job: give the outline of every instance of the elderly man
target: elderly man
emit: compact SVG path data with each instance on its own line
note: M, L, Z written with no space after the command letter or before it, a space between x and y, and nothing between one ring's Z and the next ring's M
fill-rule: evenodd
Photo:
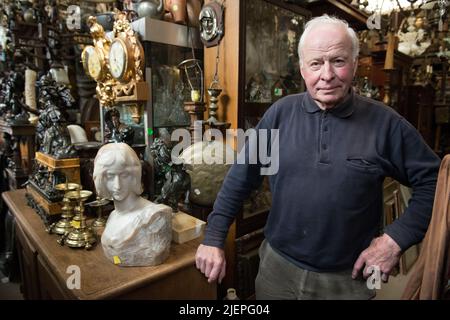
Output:
M378 102L356 95L350 87L356 71L359 48L358 38L346 22L326 15L308 21L299 44L300 70L306 84L307 92L286 97L278 101L266 112L256 129L279 129L279 171L269 178L272 195L272 206L265 228L265 239L260 248L260 265L255 287L257 299L370 299L374 294L364 281L376 267L381 271L381 278L385 282L405 249L421 241L429 224L440 160L424 142L419 133L402 117L390 108ZM203 243L197 250L196 265L209 281L222 280L225 274L224 242L230 225L249 191L261 183L260 164L235 164L230 170L217 197L213 210L208 219L208 225ZM413 188L413 195L408 207L402 216L386 228L380 237L379 232L383 209L382 192L383 180L387 175Z

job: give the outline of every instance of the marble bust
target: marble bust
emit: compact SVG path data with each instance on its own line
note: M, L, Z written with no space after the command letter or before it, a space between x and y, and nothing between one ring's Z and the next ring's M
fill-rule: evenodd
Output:
M135 151L125 143L109 143L100 148L94 161L94 170L93 174L95 186L99 197L113 199L115 208L108 218L105 229L101 237L101 241L104 253L109 260L116 264L123 266L151 266L163 263L168 258L172 236L172 209L166 205L153 203L140 196L142 192L141 179L141 163Z

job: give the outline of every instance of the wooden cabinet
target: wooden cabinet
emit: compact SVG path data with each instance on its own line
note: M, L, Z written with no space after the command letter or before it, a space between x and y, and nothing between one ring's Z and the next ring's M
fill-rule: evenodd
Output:
M450 74L449 76L450 66L448 61L444 59L437 59L432 62L432 67L436 90L434 106L434 110L435 114L434 118L436 127L434 145L434 151L442 157L450 152Z
M38 277L37 266L37 252L34 246L30 242L25 235L20 225L16 223L16 235L17 239L16 246L18 254L20 268L21 280L22 278L21 290L23 294L25 299L29 299L33 300L40 299L40 294Z
M357 77L363 78L367 77L373 85L379 89L381 100L385 100L386 90L389 86L389 100L388 105L394 108L402 115L406 113L408 108L407 93L406 87L408 83L408 76L410 67L412 63L412 58L400 52L396 51L394 53L394 70L388 71L383 70L386 57L386 50L383 46L377 50L372 52L370 56L364 56L359 58L359 63L357 73Z
M238 102L238 127L246 129L253 127L257 124L267 109L277 100L287 95L305 91L305 86L299 70L298 44L305 25L310 16L309 12L302 8L277 1L263 0L255 0L253 1L240 1L240 28L242 32L239 45L241 53L239 57Z
M24 183L28 180L28 175L31 171L35 152L35 125L29 124L11 124L3 120L0 120L0 133L2 136L0 139L0 144L4 155L6 159L6 166L5 171L8 181L9 189L14 190L21 188Z
M401 114L418 130L431 149L434 148L435 133L436 127L435 122L434 105L433 100L434 102L435 91L431 85L411 85L405 87L407 94L407 108L405 108Z
M169 258L163 264L152 267L118 267L105 258L100 243L90 251L59 246L56 235L50 235L45 232L41 219L31 208L26 205L25 190L21 190L4 192L2 196L10 211L15 218L16 222L17 245L22 279L22 289L25 299L216 299L217 288L215 284L209 284L206 279L195 266L195 252L200 242L199 238L183 244L172 244ZM67 284L70 276L74 274L70 269L78 266L80 273L80 288L70 289Z

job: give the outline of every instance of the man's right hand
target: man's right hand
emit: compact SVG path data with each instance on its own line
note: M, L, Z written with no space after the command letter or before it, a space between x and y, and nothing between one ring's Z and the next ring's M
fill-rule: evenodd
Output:
M225 257L224 250L216 247L208 246L200 244L197 250L196 257L196 267L208 278L208 282L211 283L217 280L220 284L226 273L226 262Z

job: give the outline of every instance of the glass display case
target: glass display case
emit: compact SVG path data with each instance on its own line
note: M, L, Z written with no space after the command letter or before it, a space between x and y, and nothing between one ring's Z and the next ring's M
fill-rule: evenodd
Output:
M190 92L181 79L180 70L176 67L180 62L185 60L187 55L191 56L190 49L181 48L169 45L155 43L150 45L150 58L152 70L152 85L153 125L155 128L166 127L190 126L188 114L184 110L183 103L190 100Z
M242 95L240 102L239 126L243 128L254 127L271 104L280 98L289 94L305 91L304 83L299 71L298 50L298 43L305 24L310 14L301 8L277 1L265 0L256 0L254 1L243 1L241 9L245 33L243 39L244 56L241 58L242 74L240 88Z

